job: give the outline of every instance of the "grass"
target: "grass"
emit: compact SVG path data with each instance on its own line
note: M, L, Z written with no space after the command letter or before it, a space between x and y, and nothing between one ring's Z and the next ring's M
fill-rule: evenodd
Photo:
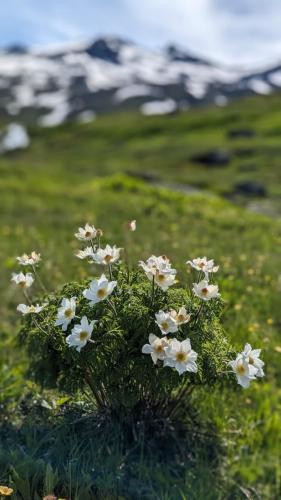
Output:
M38 498L54 489L60 494L83 500L94 493L96 498L135 498L138 490L143 498L259 498L278 499L281 493L280 458L281 437L280 344L280 263L281 224L278 218L272 219L249 212L218 197L200 194L185 195L154 187L121 175L107 176L121 171L152 172L165 182L201 185L217 193L227 192L241 174L235 148L253 149L256 169L251 175L267 185L270 201L277 210L280 184L278 165L279 95L235 103L224 109L209 109L167 118L144 119L129 115L101 118L93 124L78 126L71 124L52 130L31 129L33 141L30 150L0 158L0 256L2 263L0 274L1 301L0 306L0 354L2 421L4 445L0 453L0 482L13 484L19 498ZM207 254L220 264L219 282L226 304L223 319L226 332L239 349L248 341L263 348L267 376L263 382L251 385L251 389L197 394L196 400L200 413L210 418L218 430L224 449L220 463L210 463L202 454L202 446L192 454L193 461L175 459L175 473L167 462L154 463L152 456L138 449L130 464L116 440L96 458L98 436L89 440L89 429L69 431L66 417L59 412L60 426L54 422L51 409L41 407L42 397L50 401L60 396L52 394L40 395L39 390L24 378L26 357L16 344L19 318L14 309L22 298L10 283L10 272L15 269L15 256L35 248L43 254L42 275L50 290L69 279L86 277L90 267L72 256L79 246L72 236L77 226L85 221L93 222L104 229L106 240L124 246L123 221L136 218L139 229L132 235L131 258L134 262L151 254L168 254L184 279L187 272L185 262L188 258ZM190 157L201 149L225 146L234 154L229 166L211 171L190 162ZM257 136L249 140L231 141L225 137L229 128L250 125L255 129ZM51 439L47 444L44 436L48 430ZM33 425L24 417L25 411ZM138 462L138 470L131 469Z
M122 172L134 174L153 176L160 182L179 183L233 197L242 204L247 204L250 199L232 194L236 182L256 181L268 191L266 199L257 199L259 209L275 214L280 214L281 207L280 200L281 190L280 153L281 114L279 110L280 94L269 96L237 101L224 108L212 107L166 117L144 117L132 114L100 117L94 122L78 126L74 123L47 130L35 128L29 130L33 139L31 147L23 153L0 159L1 171L9 171L11 157L19 178L23 177L29 182L34 181L34 170L40 177L46 170L57 184L65 180L66 168L69 182L75 182L78 172L82 175L85 182L93 176L104 176ZM220 149L228 152L230 160L227 165L210 167L195 163L193 159L199 152ZM249 129L254 135L250 138L232 139L228 133L234 129Z

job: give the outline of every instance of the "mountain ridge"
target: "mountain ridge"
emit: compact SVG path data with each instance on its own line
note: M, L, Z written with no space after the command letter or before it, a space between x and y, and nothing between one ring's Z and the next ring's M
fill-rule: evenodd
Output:
M248 72L239 68L233 68L212 62L174 44L169 44L161 50L154 50L142 47L130 41L116 37L100 37L89 42L66 45L60 48L40 51L31 50L17 43L0 51L0 118L7 120L15 119L28 123L36 123L43 126L54 126L71 119L86 121L93 119L97 114L134 109L146 114L166 114L196 106L214 103L221 106L234 98L258 94L269 94L281 88L281 66L279 62L272 66L259 70Z

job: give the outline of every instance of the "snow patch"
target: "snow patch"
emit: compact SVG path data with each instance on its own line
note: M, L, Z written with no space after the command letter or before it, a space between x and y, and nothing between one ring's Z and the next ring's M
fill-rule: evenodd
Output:
M3 137L0 143L0 151L2 152L11 151L19 149L24 149L28 147L30 143L30 140L25 127L16 123L12 123L8 125L6 132Z
M153 101L143 104L140 109L141 109L142 114L147 115L145 116L160 115L169 114L177 110L177 105L175 101L171 99L167 99L163 101Z
M272 89L270 85L262 80L258 79L253 79L249 81L248 86L251 89L258 94L267 95L271 93Z
M273 73L268 76L269 81L274 85L278 86L279 88L281 85L281 72L280 70Z
M227 97L222 94L220 94L215 97L215 104L218 106L222 107L226 105L227 105L228 101Z
M154 96L159 95L159 91L158 91L147 85L135 84L127 86L126 86L117 90L114 95L113 99L117 102L121 102L134 97L147 96Z
M77 118L78 122L83 124L85 123L89 123L95 119L96 115L93 111L89 110L85 110L77 115Z

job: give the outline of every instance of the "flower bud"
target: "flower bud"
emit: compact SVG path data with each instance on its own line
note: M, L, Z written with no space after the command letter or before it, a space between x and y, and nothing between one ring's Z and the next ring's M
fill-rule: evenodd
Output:
M127 224L127 229L130 231L134 232L136 229L136 220L131 220L133 221L129 221Z

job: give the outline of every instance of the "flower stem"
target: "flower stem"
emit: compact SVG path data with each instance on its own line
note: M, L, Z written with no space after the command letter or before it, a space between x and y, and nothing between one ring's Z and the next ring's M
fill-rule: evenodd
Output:
M34 265L32 266L34 274L41 288L44 292L44 293L48 293L48 292L45 286L40 277L40 276L36 270L35 266Z
M26 290L23 290L23 293L29 305L31 305L31 301Z
M113 278L112 273L112 268L110 263L108 266L110 279L112 282Z
M45 334L51 333L50 332L49 330L48 332L41 327L37 322L34 317L34 314L32 319L35 325L39 330Z
M199 317L201 313L204 306L204 302L202 301L199 308L198 312L195 317L194 320L194 326L198 323Z
M113 303L111 302L109 298L108 297L107 301L116 317L117 319L118 317L118 315L115 307Z
M93 239L90 240L90 241L93 252L95 253L95 246L93 242Z

